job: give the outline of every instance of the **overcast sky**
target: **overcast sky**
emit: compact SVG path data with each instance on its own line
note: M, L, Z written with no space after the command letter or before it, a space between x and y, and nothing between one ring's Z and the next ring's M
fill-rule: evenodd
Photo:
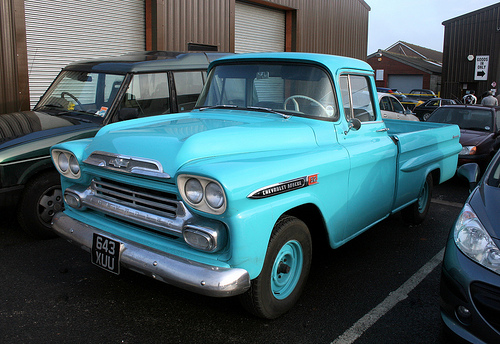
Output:
M493 4L499 1L487 0L422 0L418 1L402 0L364 0L371 8L369 15L368 46L367 55L371 54L380 49L386 49L398 41L403 41L443 52L444 27L442 22Z

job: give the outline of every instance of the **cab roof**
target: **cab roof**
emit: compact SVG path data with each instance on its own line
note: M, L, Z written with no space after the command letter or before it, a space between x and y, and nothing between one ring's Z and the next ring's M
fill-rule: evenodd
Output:
M206 69L210 62L220 57L228 55L230 53L208 52L195 52L189 53L183 52L161 51L143 51L139 52L135 52L113 57L77 61L66 66L63 70L72 70L94 72L104 72L121 74L132 73L154 72L170 70L199 69Z
M263 62L261 61L276 62L313 63L323 66L328 69L334 74L338 73L341 70L357 70L365 72L373 73L372 67L367 63L358 59L348 57L333 55L313 53L285 52L277 52L273 53L251 53L230 55L217 60L211 63L209 69L216 65L220 64L233 62L237 63L242 62Z

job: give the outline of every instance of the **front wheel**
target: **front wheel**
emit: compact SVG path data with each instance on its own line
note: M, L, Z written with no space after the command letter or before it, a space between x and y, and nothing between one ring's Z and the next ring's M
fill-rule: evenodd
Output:
M57 236L51 229L51 222L55 213L64 209L63 198L60 183L60 175L55 171L50 171L40 174L28 182L25 188L19 204L17 213L18 221L22 229L29 234L38 238L45 239Z
M286 216L279 219L273 230L269 243L263 267L259 277L253 280L251 288L239 298L244 308L256 316L268 319L274 319L291 309L297 301L305 285L310 268L312 257L312 240L308 229L304 222L294 217Z
M420 224L425 218L429 210L431 200L433 184L433 179L430 173L426 178L426 179L420 191L417 201L409 206L402 210L403 219L407 222L414 224Z

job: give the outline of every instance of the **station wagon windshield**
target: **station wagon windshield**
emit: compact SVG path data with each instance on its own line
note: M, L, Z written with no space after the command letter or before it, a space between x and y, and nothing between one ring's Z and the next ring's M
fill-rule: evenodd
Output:
M338 118L338 110L330 79L325 71L318 67L310 65L264 64L251 64L239 65L220 65L211 70L207 84L195 107L201 109L214 107L230 109L237 109L260 110L282 114L315 117L334 120Z
M69 111L75 113L83 113L93 115L99 117L104 117L116 96L124 80L125 76L121 75L101 73L94 73L79 71L63 71L57 78L35 107L36 110L41 109L45 110L64 111Z

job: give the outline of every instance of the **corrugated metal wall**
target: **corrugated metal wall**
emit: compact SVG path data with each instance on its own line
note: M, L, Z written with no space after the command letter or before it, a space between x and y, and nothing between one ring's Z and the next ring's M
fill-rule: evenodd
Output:
M443 55L442 96L450 98L461 98L465 92L464 86L467 85L467 89L473 89L478 96L492 88L492 82L500 83L500 3L444 22L445 30ZM475 76L476 56L486 55L490 56L487 81L480 81L474 80ZM468 55L475 56L472 61L467 60ZM500 88L497 84L496 89Z
M240 1L280 9L286 14L285 37L285 46L287 51L311 52L334 54L366 59L369 7L364 0L242 0ZM237 0L146 0L146 5L151 11L146 13L147 49L186 51L189 43L196 43L217 46L219 51L235 52L235 4ZM26 110L30 108L27 102L28 92L28 66L26 48L26 31L24 15L24 0L1 0L0 5L0 111L3 113L21 109Z
M325 53L349 56L361 59L366 59L368 28L368 22L369 6L362 0L274 0L268 1L256 0L246 2L278 7L280 9L287 9L295 15L293 35L295 51ZM219 51L234 52L234 26L235 0L158 0L157 5L158 10L157 25L158 35L157 48L169 50L186 50L188 43L196 43L219 46Z
M24 28L24 11L23 0L2 0L0 3L0 113L12 112L27 108L29 95L28 88L27 57L26 52L26 42Z

